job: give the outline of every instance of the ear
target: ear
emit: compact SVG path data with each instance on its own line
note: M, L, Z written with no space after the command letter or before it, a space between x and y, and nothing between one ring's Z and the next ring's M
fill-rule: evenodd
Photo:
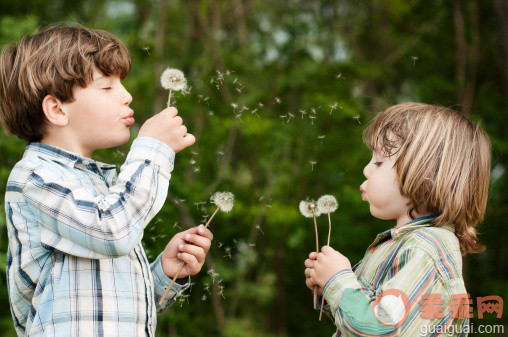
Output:
M68 115L63 108L63 104L59 99L52 95L48 95L43 98L42 104L42 108L45 115L50 124L57 126L66 126L68 123Z

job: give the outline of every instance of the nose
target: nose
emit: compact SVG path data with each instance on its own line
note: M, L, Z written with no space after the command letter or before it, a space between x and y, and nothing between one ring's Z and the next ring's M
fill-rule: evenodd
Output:
M122 86L122 91L121 96L123 104L128 106L132 101L132 97L131 95L123 85Z
M367 179L370 171L369 167L369 163L364 167L363 172L364 175Z

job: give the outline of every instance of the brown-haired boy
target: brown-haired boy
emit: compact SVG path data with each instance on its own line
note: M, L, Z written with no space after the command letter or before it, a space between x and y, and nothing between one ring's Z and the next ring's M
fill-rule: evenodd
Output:
M118 175L115 167L90 159L94 150L121 145L129 140L129 127L134 123L133 112L129 107L132 97L120 82L130 71L131 63L127 50L111 33L79 26L55 26L23 39L15 46L4 46L0 59L0 120L6 131L28 141L23 158L15 165L8 179L5 200L9 241L7 275L10 304L16 330L19 335L46 336L153 336L156 328L156 315L168 307L189 285L188 276L199 272L211 244L212 234L202 226L177 233L153 263L149 263L141 243L144 228L164 204L176 153L193 144L196 139L188 132L175 108L167 108L143 124ZM185 265L175 286L162 305L157 304L183 260Z

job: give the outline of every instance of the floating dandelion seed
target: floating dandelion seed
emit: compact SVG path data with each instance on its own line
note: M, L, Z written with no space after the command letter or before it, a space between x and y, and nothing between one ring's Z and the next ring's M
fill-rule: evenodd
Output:
M275 102L276 104L280 104L281 103L281 99L279 97L275 97Z
M256 225L256 229L258 229L264 236L264 232L262 230L260 225Z
M149 53L150 48L151 47L147 46L143 48L147 53L149 55L150 55L150 51Z
M343 73L338 73L336 76L337 79L345 79L345 77L341 74Z
M331 195L323 195L318 199L317 203L317 207L321 214L328 214L329 226L327 245L330 246L331 228L332 228L331 224L331 220L330 213L336 211L338 207L338 203L335 197ZM321 320L323 307L324 303L324 296L321 303L320 315L319 316L319 320Z
M258 109L256 108L252 110L251 109L251 114L256 114L257 117L260 118L259 114L257 112Z
M203 301L206 301L207 299L207 297L204 293L201 297L202 302Z
M231 107L235 110L238 108L238 104L236 103L231 103Z
M264 104L260 102L258 104L259 109L260 108L264 107Z
M167 106L170 107L171 92L176 91L185 90L187 86L187 82L184 75L182 71L174 68L168 68L161 74L161 84L163 88L169 90L169 93Z
M414 67L416 62L419 58L418 56L412 56L413 63Z
M225 247L225 253L227 254L222 257L227 257L231 258L232 257L231 252L231 247Z
M299 112L301 113L301 118L303 119L305 114L308 113L304 110L300 110Z
M312 172L314 167L317 163L317 161L310 161L311 167Z
M302 215L308 218L313 218L314 222L315 231L316 245L316 254L319 253L319 246L318 233L316 217L320 215L320 211L315 201L311 200L312 201L301 201L299 204L299 209ZM317 287L314 287L314 309L318 308L317 307Z
M330 113L331 115L332 111L338 108L338 103L334 103L333 105L330 105Z
M353 117L356 121L357 120L358 123L361 124L360 119L360 115L357 115Z
M317 138L321 140L321 144L323 144L323 139L325 139L326 135L319 135L321 136L317 136L319 137Z

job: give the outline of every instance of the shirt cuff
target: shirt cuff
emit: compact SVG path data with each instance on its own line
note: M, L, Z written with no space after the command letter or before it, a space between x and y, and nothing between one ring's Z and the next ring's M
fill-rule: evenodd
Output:
M154 290L157 298L162 298L162 297L173 280L165 274L162 267L161 258L160 254L152 264L153 266L152 270L154 285ZM162 305L163 307L169 301L180 295L190 286L190 277L176 279L169 294L167 296L165 300Z
M345 269L340 271L330 278L325 285L323 289L323 294L330 307L333 312L337 310L339 306L343 292L348 288L356 289L360 289L362 285L358 280L356 274L350 269Z
M148 160L153 163L159 166L161 169L166 170L170 173L174 169L175 153L168 145L161 141L150 137L138 137L133 142L129 153L125 162L140 161L144 161Z

